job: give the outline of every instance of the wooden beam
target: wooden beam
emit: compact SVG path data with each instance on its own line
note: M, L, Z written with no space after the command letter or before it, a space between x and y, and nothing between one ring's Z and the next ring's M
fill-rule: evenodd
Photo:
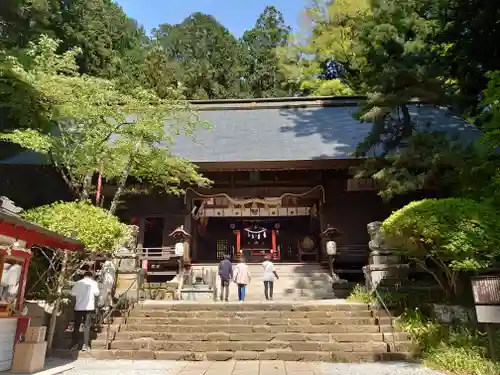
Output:
M291 187L286 187L270 186L268 187L252 187L224 188L202 188L196 189L196 192L205 195L211 195L223 193L233 197L253 197L257 196L268 197L278 197L285 193L300 194L305 193L311 190L311 186ZM313 198L321 198L321 190L318 189L308 194L308 197ZM190 190L189 189L186 193L187 199L201 198L197 194Z
M243 171L269 171L292 170L342 170L359 165L365 161L365 159L358 158L358 159L353 158L351 159L327 159L307 160L285 161L245 161L223 162L196 162L201 172Z

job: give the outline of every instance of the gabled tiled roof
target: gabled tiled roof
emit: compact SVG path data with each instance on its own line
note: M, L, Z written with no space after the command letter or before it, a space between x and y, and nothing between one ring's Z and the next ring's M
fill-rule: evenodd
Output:
M350 159L358 144L364 139L371 129L371 123L362 123L354 119L353 115L362 97L322 97L320 98L293 98L238 100L192 101L199 112L200 118L210 123L211 129L200 129L196 135L196 141L184 136L176 138L172 149L173 153L196 162L283 161L325 159ZM460 119L449 114L446 109L432 107L421 105L411 105L411 114L419 128L427 126L469 139L477 137L477 130ZM0 162L6 164L38 164L36 155L28 152Z
M371 123L362 123L353 117L360 98L322 98L315 100L300 98L287 98L280 101L268 101L248 102L231 101L215 103L211 102L202 102L198 105L200 117L211 124L211 130L200 130L196 136L196 143L186 138L179 138L175 140L174 152L195 162L273 161L313 160L318 159L349 159L359 143L367 136L371 128ZM418 127L423 128L428 125L433 129L440 130L470 138L477 132L475 128L456 117L449 115L445 109L419 105L411 105L411 113Z

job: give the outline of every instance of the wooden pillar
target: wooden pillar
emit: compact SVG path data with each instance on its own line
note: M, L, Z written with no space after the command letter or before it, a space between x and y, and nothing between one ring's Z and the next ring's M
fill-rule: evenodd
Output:
M3 270L5 261L5 255L0 255L0 280L3 274Z
M189 246L188 247L189 254L188 255L190 260L196 259L195 248L196 237L194 232L193 230L191 212L192 203L190 199L186 199L184 220L183 224L186 231L192 235L188 241Z
M173 224L174 222L176 224L172 227L172 221L168 222L169 216L166 215L162 217L163 221L162 240L162 247L171 244L171 239L169 236L172 231L177 227L178 220L177 217L173 220Z
M326 229L325 218L325 213L326 207L325 203L320 200L319 203L319 207L318 211L320 227L320 233L321 233ZM319 261L321 262L322 260L327 258L326 249L326 241L324 237L320 237L320 248Z
M187 198L185 208L184 227L187 232L192 234L193 233L192 226L192 215L191 217L192 201L188 199Z
M272 242L273 258L279 261L280 255L277 251L277 241L276 230L272 230Z
M199 261L198 256L198 223L192 218L190 218L192 231L190 232L192 236L191 239L191 251L192 259L193 259L197 262Z
M143 248L144 240L145 226L146 218L144 217L140 217L139 219L137 244L137 248L140 249L142 249Z
M24 260L20 276L19 283L20 290L18 292L18 300L17 298L18 308L17 306L18 311L22 311L23 306L24 302L25 291L27 280L28 272L30 261L31 256L27 256Z
M242 231L238 230L236 232L236 252L238 256L240 255L241 241L241 232Z

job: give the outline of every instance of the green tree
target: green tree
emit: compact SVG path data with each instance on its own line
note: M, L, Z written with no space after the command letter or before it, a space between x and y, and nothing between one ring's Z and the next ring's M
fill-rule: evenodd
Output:
M0 50L7 50L9 55L16 55L22 59L24 49L28 47L29 42L38 40L40 36L45 34L62 41L59 47L59 53L78 46L81 50L77 57L79 71L95 76L119 78L131 86L138 86L138 71L143 63L149 39L145 35L143 30L132 19L128 18L120 7L111 0L76 0L70 1L48 0L6 0L0 2ZM15 128L24 128L26 121L39 122L44 119L37 114L38 101L36 93L14 77L9 76L8 70L0 66L0 131ZM3 143L0 149L0 158L11 156L21 151L19 147ZM27 106L12 106L13 101L18 103L23 95ZM12 100L13 95L17 96L16 100Z
M330 79L326 80L317 78L319 79L312 79L303 81L300 86L300 90L306 95L317 96L346 96L353 95L354 91L350 87L346 85L339 79Z
M178 61L172 60L168 58L164 49L160 46L153 46L148 51L143 61L138 67L137 81L131 83L137 82L144 87L152 90L161 98L173 97L177 94L184 94L185 88L182 83L183 75L182 65Z
M418 101L430 105L445 105L450 102L454 84L445 74L441 61L445 48L443 43L436 39L441 30L435 16L435 4L426 0L418 1L414 0L392 1L373 0L369 11L356 24L356 38L352 46L353 53L359 57L354 67L348 69L352 74L349 81L358 91L367 93L367 98L356 117L371 127L369 134L357 147L356 155L363 157L377 154L385 159L385 163L368 163L358 170L358 177L371 176L381 181L385 187L380 194L387 198L429 185L440 188L449 189L452 181L456 182L459 176L447 173L451 167L464 167L463 161L477 158L475 154L478 150L467 143L418 124L410 112L411 105ZM445 172L447 179L442 178Z
M259 17L254 27L244 33L241 42L244 55L243 65L245 82L249 90L249 94L253 97L259 98L268 97L278 97L287 96L288 92L285 86L285 80L279 68L279 61L276 55L276 48L286 46L291 29L290 27L286 25L282 14L273 6L268 6Z
M70 237L74 237L84 244L87 252L112 253L130 242L133 237L133 227L120 222L118 218L102 209L94 206L90 202L80 201L78 202L57 202L53 204L34 208L23 213L23 218L36 223L57 233ZM53 309L47 336L48 346L52 346L56 323L60 311L64 289L85 263L86 253L73 252L56 250L49 253L42 249L42 251L49 261L49 265L40 276L44 283L40 291L42 298L53 303ZM31 270L39 273L40 269Z
M369 151L381 145L385 153L392 151L413 134L415 125L409 111L409 104L415 97L430 104L443 104L444 96L440 70L428 62L433 61L437 54L427 40L434 38L436 31L433 23L420 16L428 5L426 1L404 0L399 2L372 0L372 14L365 17L359 27L359 36L356 50L366 58L366 62L360 66L359 75L363 90L370 95L359 115L360 119L373 123L371 133L358 148L358 155L363 156Z
M164 68L174 67L170 72L185 88L184 93L188 99L203 99L236 98L241 96L241 80L242 76L241 61L241 50L235 37L223 26L215 20L212 16L200 13L194 13L179 24L172 25L163 24L153 31L154 36L153 41L161 46L165 52L167 58L170 63Z
M27 47L29 42L35 41L43 34L62 40L60 48L65 51L77 46L82 50L78 57L79 72L102 77L115 77L123 73L124 66L123 61L130 62L131 51L138 51L147 41L144 30L125 14L121 7L111 0L74 0L70 1L48 0L5 0L0 5L0 47L11 49L23 48Z
M38 224L52 231L68 237L73 237L84 244L87 251L102 252L111 252L115 251L128 242L132 233L129 225L121 223L118 218L110 214L106 211L93 205L90 202L80 201L74 202L57 202L49 205L37 207L26 211L22 213L22 218Z
M183 184L204 184L208 181L197 173L195 165L186 160L172 155L169 151L169 146L177 135L183 134L192 135L200 123L186 102L159 98L152 92L140 89L126 94L122 93L112 81L79 74L75 59L79 51L75 49L60 55L56 53L59 43L43 36L37 44L33 44L29 50L30 64L25 68L16 57L8 56L4 59L19 80L35 88L43 105L40 111L53 126L48 129L39 128L17 129L2 135L2 139L18 144L30 150L45 154L50 162L55 166L76 197L84 200L89 197L92 187L92 176L99 171L108 182L115 182L116 190L110 202L110 212L115 212L129 177L135 177L150 187L160 187L171 194L181 192ZM22 101L16 105L24 105Z
M289 84L293 84L307 95L343 95L347 90L345 82L335 82L320 84L320 80L328 81L337 79L351 70L356 71L359 65L364 62L364 55L356 53L355 46L358 36L358 25L369 12L369 0L339 0L335 1L327 0L315 0L305 11L305 28L298 34L292 37L290 45L277 49L281 64L281 68ZM320 90L315 92L314 88Z
M459 272L472 271L489 268L500 259L500 235L498 228L500 217L494 207L473 200L456 198L430 199L412 202L394 213L383 222L382 228L388 244L399 250L408 259L432 274L443 290L453 297L459 297L458 280ZM442 274L434 272L429 266L430 261Z
M488 83L488 73L500 70L500 61L498 57L500 53L500 30L498 22L500 15L500 4L494 1L482 0L441 0L432 3L427 15L438 25L439 31L435 39L436 43L444 45L439 62L444 70L445 77L454 81L457 91L453 103L461 112L473 118L478 114L478 104L481 100L481 93L486 87Z

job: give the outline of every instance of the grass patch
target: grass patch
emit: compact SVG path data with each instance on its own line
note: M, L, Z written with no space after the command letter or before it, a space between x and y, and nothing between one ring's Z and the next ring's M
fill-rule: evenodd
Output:
M486 334L476 329L462 325L449 326L440 324L435 320L426 316L418 310L408 310L399 317L399 324L404 331L409 333L414 341L420 345L423 363L430 368L447 371L448 373L460 375L500 375L500 364L492 362L488 357L487 350L488 346Z
M354 302L359 302L369 304L373 304L377 302L376 298L373 293L369 292L366 287L364 287L358 284L353 289L350 295L347 297L347 301Z
M495 363L488 358L488 342L486 334L474 327L465 324L445 325L440 323L429 313L430 309L421 302L422 308L417 307L408 300L410 296L403 293L383 293L382 298L389 308L402 309L402 313L398 318L398 324L402 330L410 334L413 341L419 345L421 352L421 359L423 364L428 367L455 375L500 375L500 363ZM351 301L367 303L375 305L377 301L375 295L362 286L357 285L353 290L351 294L347 299ZM497 347L500 351L500 330L496 336Z

